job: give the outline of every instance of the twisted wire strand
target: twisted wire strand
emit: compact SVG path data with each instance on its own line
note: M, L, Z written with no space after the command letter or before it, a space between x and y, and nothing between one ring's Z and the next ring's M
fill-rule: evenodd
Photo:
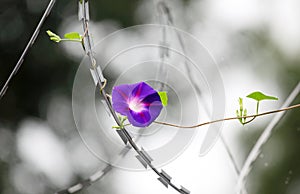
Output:
M3 86L0 92L0 101L5 94L8 88L8 86L13 77L16 75L20 68L23 63L25 57L29 50L33 45L37 37L44 22L52 10L53 7L56 1L57 0L51 0L48 5L44 12L44 13L32 35L25 48L19 59L11 73Z
M96 182L101 180L102 179L114 169L112 165L110 164L105 164L107 165L103 168L97 171L87 178L65 189L63 189L55 193L56 194L72 194L80 191L85 189ZM126 146L119 152L119 156L117 160L114 161L115 164L119 162L118 161L124 158L129 152L131 148L130 146ZM144 132L140 132L135 139L137 143L141 137L143 133Z
M252 168L253 164L261 152L261 149L264 145L270 138L275 127L285 114L285 111L281 112L278 112L273 118L269 124L265 129L248 155L248 156L240 172L237 185L237 193L240 194L244 194L243 191L245 187L245 183L246 179L250 172ZM295 87L286 100L282 106L282 108L289 106L294 100L298 95L300 92L300 83L299 81L296 87Z
M165 21L166 21L165 25L175 27L174 20L171 11L171 9L165 1L161 0L157 2L157 6L158 10L162 13L159 15L164 15L159 17L161 17L166 16L160 20ZM230 161L231 162L235 172L236 176L239 176L240 170L232 152L229 146L225 140L224 136L220 133L221 142L222 142L227 153ZM201 90L197 84L196 85L197 82L194 77L190 68L187 60L184 60L184 65L186 72L189 77L191 82L199 96L201 96ZM177 37L178 41L183 53L185 54L186 52L186 48L183 40L181 34L176 31L175 29L175 33ZM207 106L204 106L205 110L207 114L209 113L208 108ZM163 40L165 40L165 36L166 31L164 30ZM164 60L164 59L165 58L161 59ZM243 193L246 194L246 193L247 192Z
M96 75L97 84L101 90L102 97L103 97L106 104L117 125L121 127L121 129L117 131L120 136L126 145L130 145L135 151L138 154L139 158L137 157L142 164L144 164L145 168L149 167L159 176L158 180L162 182L166 187L170 186L178 192L184 194L188 194L190 193L187 189L182 186L181 185L181 189L171 182L171 178L165 171L161 170L161 172L152 165L149 154L142 148L140 149L136 143L133 140L131 136L125 128L126 127L122 127L121 123L112 107L111 103L108 98L106 90L103 86L103 82L100 78L104 78L101 69L99 72L94 55L93 57L92 43L89 32L88 23L89 19L89 15L88 0L79 0L79 18L82 22L83 27L83 31L85 32L84 42L86 54L88 55L90 62L91 67Z
M167 14L165 13L164 6L162 5L164 2L160 0L156 1L154 1L157 12L158 21L161 26L162 30L162 36L160 44L161 46L159 50L159 54L160 60L159 68L156 75L157 79L162 80L161 84L160 82L159 85L158 90L163 91L166 89L165 86L166 85L165 83L167 79L168 75L167 69L165 63L165 62L169 57L169 49L167 39L167 27L169 22L169 18Z

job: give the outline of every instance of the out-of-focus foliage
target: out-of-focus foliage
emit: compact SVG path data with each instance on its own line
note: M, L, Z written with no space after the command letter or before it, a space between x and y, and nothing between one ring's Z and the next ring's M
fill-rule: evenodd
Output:
M30 50L20 70L11 83L6 94L0 101L0 193L51 193L87 177L96 170L101 168L103 164L91 156L76 132L71 109L72 105L71 100L73 80L80 60L71 58L65 49L64 44L72 44L68 42L58 44L50 41L45 30L61 33L62 25L74 22L80 24L77 20L77 1L58 1L46 21L34 45ZM174 22L184 29L192 33L210 49L215 57L224 76L225 90L232 94L238 94L233 98L247 94L251 84L255 80L247 80L252 74L261 79L260 85L256 84L254 89L269 88L270 85L281 94L271 93L281 98L276 105L280 105L299 81L300 73L300 57L298 47L300 38L292 44L286 44L298 29L293 23L297 13L288 6L274 8L272 1L266 6L250 0L241 1L227 0L230 4L213 1L182 0L169 0ZM299 109L288 112L276 128L274 133L263 149L261 155L254 164L247 183L249 194L295 194L300 192L299 184L300 178L300 140ZM1 0L0 12L0 82L2 86L16 63L47 5L48 1L24 0ZM105 0L100 1L90 1L90 17L93 22L116 23L116 29L150 21L157 16L153 2L149 0ZM258 118L253 122L262 124L251 124L239 131L239 149L235 149L241 165L250 150L271 118ZM110 176L89 189L88 193L124 193L112 185L112 178ZM201 192L203 186L198 181L189 184L197 186ZM279 18L286 13L295 13L294 17ZM36 146L30 150L25 150L33 141ZM224 136L231 131L231 127L223 130ZM257 14L260 7L271 7ZM115 79L112 75L104 75L108 80ZM64 177L56 178L58 172L64 173ZM250 5L245 9L239 9L244 6L240 2ZM42 160L51 157L57 157L57 160ZM121 176L117 181L130 179ZM191 161L187 161L182 166L182 170ZM293 104L300 103L299 96ZM96 38L104 34L92 34ZM237 101L227 101L231 105ZM203 173L194 170L190 173ZM160 184L154 180L151 184ZM108 32L112 25L107 25ZM161 188L162 194L167 191ZM287 5L284 0L281 5ZM230 79L235 83L230 85ZM270 13L273 8L275 14ZM277 27L283 23L284 27ZM261 13L266 14L259 18ZM208 166L203 168L216 168ZM240 83L245 84L241 88Z
M50 103L57 97L70 100L72 91L73 79L80 61L74 61L67 57L62 51L63 47L52 43L45 31L51 29L56 33L64 20L74 16L79 25L81 23L77 19L77 1L57 1L51 13L45 22L34 45L30 50L23 64L18 73L13 79L5 95L0 101L0 131L12 131L14 139L16 137L15 131L22 126L21 122L25 119L36 117L46 121ZM19 0L2 0L0 8L0 80L1 88L8 77L26 45L49 1ZM37 193L37 191L45 191L42 193L51 193L69 185L69 183L59 186L59 188L43 178L38 178L41 174L33 172L34 169L22 166L22 161L16 152L15 141L7 142L12 137L3 132L0 136L0 193ZM137 0L121 1L90 1L91 18L95 21L98 20L109 19L118 21L122 27L134 25L134 19L133 15L137 5ZM71 133L64 133L65 129L58 129L54 134L61 137L66 137L65 141L72 140L74 144L79 137L72 139L72 135L76 134L75 128L70 128ZM62 119L71 120L69 116L63 115ZM71 104L65 104L71 111ZM74 147L84 147L80 143ZM59 105L57 111L61 111L61 105ZM85 52L80 50L83 56ZM37 141L33 137L32 142ZM92 172L84 172L88 175ZM61 126L57 120L58 126ZM76 182L76 179L71 182Z
M6 95L0 102L0 123L14 127L25 117L32 116L43 117L43 103L44 105L52 94L57 93L70 96L73 77L78 64L65 57L61 52L61 46L52 45L48 40L46 30L51 29L56 32L62 21L66 18L77 14L77 2L57 1L50 16L47 19L33 47L26 58L24 63L19 72L12 82ZM7 78L14 65L17 61L47 5L47 1L36 2L32 0L13 0L1 2L0 15L0 26L2 26L0 32L0 55L1 59L0 64L1 69L0 74L0 81L1 86ZM125 27L134 25L133 13L137 2L136 0L124 1L90 1L91 13L92 20L115 19Z

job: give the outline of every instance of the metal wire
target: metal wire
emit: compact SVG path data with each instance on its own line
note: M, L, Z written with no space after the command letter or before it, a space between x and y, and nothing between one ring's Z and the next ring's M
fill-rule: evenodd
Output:
M2 88L0 92L0 99L4 96L8 88L8 86L14 75L16 75L18 71L23 63L24 59L30 48L31 48L35 41L45 20L50 13L56 1L57 0L51 0L48 5L44 13L32 35L23 52L13 70L6 81Z
M277 124L281 119L284 116L285 112L280 112L275 114L275 115L269 124L263 132L250 152L240 172L240 175L238 179L238 184L237 193L240 194L244 194L245 188L244 190L245 181L252 168L253 164L261 152L261 149L265 143L269 140L274 129ZM284 108L290 105L298 95L300 92L300 81L290 94L282 106L282 108Z
M84 42L86 54L87 54L90 60L91 69L93 70L92 77L96 76L97 84L100 90L106 104L109 109L110 113L113 117L118 126L121 126L121 123L113 109L111 103L107 97L106 89L103 87L104 81L104 77L102 73L97 66L96 61L93 55L91 40L89 32L88 24L89 18L89 8L87 0L79 0L79 18L82 22L83 27L83 31L85 32ZM171 182L172 177L167 174L163 169L161 172L153 166L152 161L154 160L150 156L142 147L140 149L138 146L133 140L131 136L124 127L117 131L117 132L123 141L126 146L131 146L135 150L138 155L136 157L146 169L148 167L159 176L158 179L163 185L167 187L170 186L178 192L182 194L188 194L191 192L182 186L180 188L175 185ZM89 185L94 182L89 179L85 182L81 183L74 186L75 189L69 190L74 187L72 187L63 191L58 194L70 193L74 193L76 189L80 189ZM95 178L94 180L97 180L106 173L104 173Z
M174 21L172 15L171 9L166 2L162 1L158 1L157 4L157 8L160 14L159 16L160 18L159 20L161 24L166 25L173 27L175 26ZM240 171L231 151L222 134L220 134L221 138L221 140L224 146L226 151L233 166L236 174L238 177ZM201 90L197 84L195 83L197 82L194 76L193 75L187 60L185 60L184 65L187 73L191 81L191 82L195 89L198 95L201 96ZM180 34L175 30L176 35L181 48L183 53L186 53L186 50L184 42ZM167 45L166 38L166 30L167 29L163 28L163 42L166 46ZM167 55L163 55L161 60L163 61ZM205 109L207 113L209 112L207 107L205 107Z

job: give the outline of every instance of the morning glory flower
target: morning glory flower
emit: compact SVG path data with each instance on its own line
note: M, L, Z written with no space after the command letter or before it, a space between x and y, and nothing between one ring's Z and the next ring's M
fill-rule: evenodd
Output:
M127 117L129 121L133 126L140 127L145 127L150 125L159 115L161 111L163 106L159 93L150 86L144 82L140 82L133 84L126 84L115 86L112 91L112 105L114 110L122 115Z

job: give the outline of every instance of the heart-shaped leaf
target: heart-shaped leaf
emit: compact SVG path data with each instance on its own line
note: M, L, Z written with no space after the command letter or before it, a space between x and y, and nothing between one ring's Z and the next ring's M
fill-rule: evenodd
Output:
M257 91L255 92L254 92L246 96L246 97L251 98L257 101L266 100L278 100L278 98L273 96L269 96L262 93L262 92Z

